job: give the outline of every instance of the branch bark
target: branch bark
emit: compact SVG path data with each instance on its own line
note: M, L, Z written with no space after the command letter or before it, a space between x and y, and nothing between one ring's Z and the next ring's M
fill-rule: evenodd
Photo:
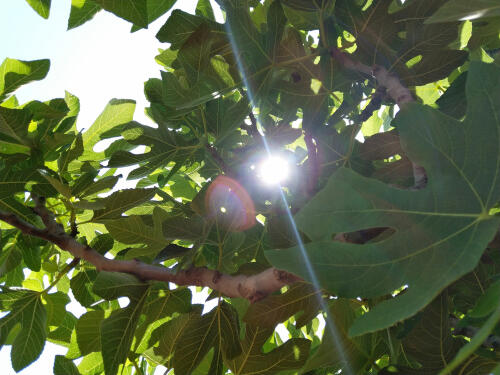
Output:
M137 260L126 260L108 259L90 247L82 244L63 230L62 226L55 221L52 214L45 207L43 198L34 198L36 206L34 210L42 219L46 227L45 229L38 228L22 220L13 214L0 211L0 220L5 222L20 230L25 234L43 239L56 245L63 250L67 251L75 257L86 261L94 265L100 271L131 273L143 281L151 280L169 282L182 286L195 286L208 287L219 292L228 297L234 297L244 298L253 303L280 289L285 286L301 280L300 278L287 272L274 268L270 268L258 274L252 275L228 275L203 267L193 268L176 272L166 267L148 264Z
M384 87L388 96L393 99L396 104L401 108L402 108L408 103L415 101L409 89L403 85L397 76L391 73L381 66L376 65L371 67L353 60L348 54L343 52L336 48L331 48L330 51L331 56L341 63L345 68L357 71L365 75L371 76L375 78L380 86ZM424 168L412 162L414 181L413 190L421 189L427 185L427 177Z
M367 106L363 110L361 114L355 118L354 123L357 124L361 124L366 121L372 116L374 112L379 110L381 108L382 102L386 94L386 90L384 86L379 86L373 95L371 100Z
M257 120L254 115L253 112L249 112L249 117L251 124L249 125L245 128L250 136L260 138L261 136L260 132L258 130L257 124Z
M320 163L318 157L318 152L317 145L314 140L310 132L306 130L304 138L308 154L308 176L306 186L306 191L309 196L313 195L317 192L318 182L320 175L321 169Z

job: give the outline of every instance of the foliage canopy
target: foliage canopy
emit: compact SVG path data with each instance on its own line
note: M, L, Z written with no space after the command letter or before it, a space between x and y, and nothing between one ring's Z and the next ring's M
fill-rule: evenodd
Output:
M78 98L66 91L65 98L19 103L14 92L20 86L47 76L49 60L23 61L7 58L0 67L0 311L0 346L11 345L12 366L17 372L36 361L48 341L67 347L67 355L54 358L54 375L151 374L161 364L177 375L198 374L358 374L500 374L500 326L500 236L500 7L497 0L216 0L226 23L217 23L210 0L198 0L195 14L174 10L156 36L165 45L155 60L162 66L161 79L148 79L143 90L150 104L146 111L156 127L134 122L135 101L113 98L92 125L82 132L76 127L80 107ZM81 26L102 10L131 22L131 33L145 27L175 6L176 0L73 0L67 29ZM257 166L271 154L288 160L293 174L278 186L261 183ZM205 313L187 286L209 287L216 307ZM40 17L49 18L51 0L27 0ZM79 317L67 310L69 291L88 312ZM124 166L132 169L126 178L136 181L135 189L119 189ZM93 149L102 140L109 146L100 153ZM125 296L129 301L124 308L117 301Z

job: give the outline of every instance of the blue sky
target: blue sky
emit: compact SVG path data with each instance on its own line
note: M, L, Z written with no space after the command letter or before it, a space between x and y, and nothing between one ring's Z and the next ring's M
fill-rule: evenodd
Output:
M138 100L137 120L141 121L144 105L143 84L148 78L159 77L159 67L154 60L159 48L164 47L154 36L165 20L165 15L148 29L129 34L131 24L109 13L101 11L89 22L78 28L66 32L71 1L53 1L49 19L45 20L37 15L24 0L0 1L0 61L7 57L29 60L51 58L51 69L45 80L29 84L18 90L16 94L21 102L33 99L45 100L64 96L64 89L80 98L82 111L79 120L79 127L88 127L93 121L111 98L128 98ZM179 1L185 9L193 10L195 1Z
M154 36L165 21L167 16L162 17L145 30L130 34L131 24L109 13L101 11L89 23L66 32L71 0L60 0L52 1L50 17L47 21L36 14L24 0L0 0L0 62L7 57L25 60L48 58L52 61L48 76L44 80L31 83L19 89L16 94L21 103L34 99L45 100L64 96L66 90L79 97L81 102L81 110L77 125L79 129L86 128L91 125L110 99L115 98L124 98L137 100L135 120L145 123L150 121L143 115L146 104L143 92L143 84L148 78L160 76L160 67L154 60L159 48L166 48ZM54 354L65 354L66 349L51 344L47 344L39 360L18 374L25 375L52 374ZM0 359L1 373L5 375L15 374L10 365L10 345L0 349ZM178 0L176 7L190 12L194 11L196 0Z

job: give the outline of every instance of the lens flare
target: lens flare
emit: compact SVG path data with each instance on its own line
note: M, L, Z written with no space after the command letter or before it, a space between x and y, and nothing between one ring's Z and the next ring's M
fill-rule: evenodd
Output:
M211 219L215 221L224 228L231 231L244 231L252 227L256 223L255 215L256 215L253 201L245 189L235 180L226 176L218 176L210 185L207 190L205 197L205 205L206 211Z

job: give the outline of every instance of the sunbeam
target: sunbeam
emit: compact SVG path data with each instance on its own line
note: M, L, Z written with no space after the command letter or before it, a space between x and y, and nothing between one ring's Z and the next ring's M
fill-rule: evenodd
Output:
M321 289L319 282L311 263L291 212L286 198L281 185L281 181L276 181L274 185L279 191L289 222L290 221L294 236L303 257L304 265L307 270L310 279L315 288ZM340 335L332 318L328 312L328 305L319 293L318 295L320 305L326 315L326 325L325 329L328 329L335 344L335 347L344 365L341 371L342 374L353 375L353 372L342 343L340 339ZM241 73L243 83L247 90L247 94L251 107L255 109L255 98L246 76L237 41L235 41L232 31L231 20L229 15L227 15L225 26L228 36L238 68ZM267 154L268 160L273 160L273 154L266 139L265 133L260 120L260 112L256 110L257 114L257 127L262 136L263 144Z

